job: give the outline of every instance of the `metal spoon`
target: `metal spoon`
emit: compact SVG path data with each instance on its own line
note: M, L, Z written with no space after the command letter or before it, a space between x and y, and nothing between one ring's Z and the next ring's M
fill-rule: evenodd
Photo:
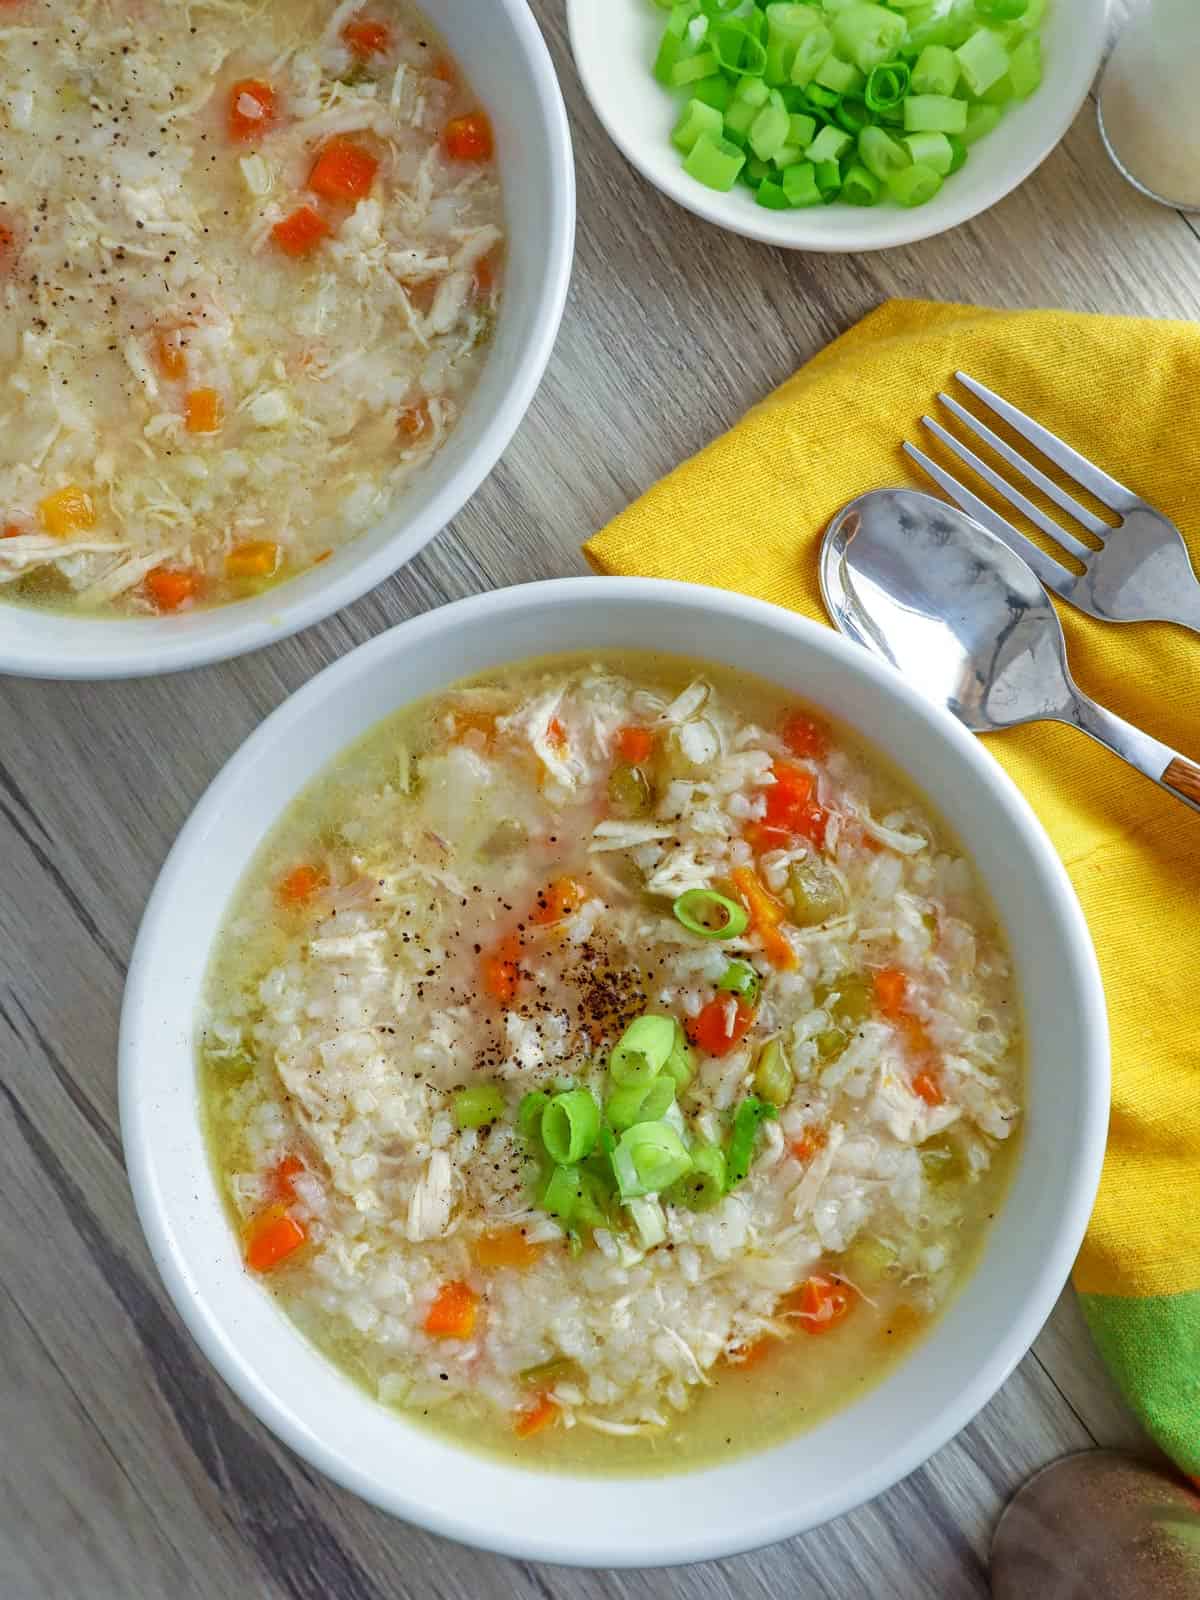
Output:
M993 535L956 507L920 492L898 489L868 492L850 503L832 520L821 545L820 578L825 605L837 628L893 665L930 698L946 705L968 728L981 734L1038 720L1055 720L1077 727L1192 808L1200 812L1200 767L1084 696L1068 673L1063 632L1047 593L1028 566Z

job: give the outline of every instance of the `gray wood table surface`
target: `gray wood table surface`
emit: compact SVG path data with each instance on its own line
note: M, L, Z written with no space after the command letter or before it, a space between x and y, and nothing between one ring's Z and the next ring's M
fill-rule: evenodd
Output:
M1097 1360L1069 1291L1029 1355L977 1420L923 1468L868 1506L802 1538L757 1554L666 1573L569 1572L471 1552L392 1520L330 1484L273 1439L212 1374L182 1329L153 1271L126 1184L117 1124L115 1043L123 979L138 919L164 854L207 782L263 717L325 664L394 623L466 593L583 570L579 542L882 299L895 295L1200 318L1200 235L1190 220L1141 200L1108 167L1089 102L1061 147L1019 191L973 224L908 250L854 257L788 255L720 233L672 206L627 169L584 102L570 63L558 0L534 0L562 77L577 145L580 215L576 272L567 315L546 380L512 447L474 501L412 566L328 623L244 660L172 678L129 683L57 684L6 679L0 686L0 1600L461 1600L621 1600L644 1596L950 1600L986 1595L987 1541L1005 1498L1040 1463L1096 1443L1148 1449Z

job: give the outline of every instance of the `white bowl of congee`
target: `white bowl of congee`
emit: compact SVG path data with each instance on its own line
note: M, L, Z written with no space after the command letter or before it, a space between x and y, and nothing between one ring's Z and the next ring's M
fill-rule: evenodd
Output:
M233 0L197 9L168 0L65 10L53 0L8 0L0 67L0 672L100 678L185 668L257 648L326 616L392 574L458 513L510 441L540 381L565 303L573 247L574 178L566 114L548 53L524 0Z
M532 585L464 601L378 637L321 674L264 723L210 788L164 866L132 959L121 1033L121 1114L131 1182L153 1253L182 1317L228 1383L293 1449L388 1511L453 1537L523 1557L608 1566L679 1562L727 1554L791 1535L866 1500L918 1465L976 1414L1028 1349L1065 1283L1097 1186L1108 1107L1107 1033L1095 958L1067 876L1027 805L981 744L864 651L782 609L709 589L651 581L585 578Z

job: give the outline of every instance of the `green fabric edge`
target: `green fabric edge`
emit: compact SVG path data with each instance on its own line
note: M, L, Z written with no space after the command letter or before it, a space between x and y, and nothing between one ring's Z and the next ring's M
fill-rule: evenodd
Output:
M1171 1295L1137 1298L1085 1293L1078 1296L1093 1338L1117 1385L1152 1437L1189 1476L1200 1477L1200 1290Z

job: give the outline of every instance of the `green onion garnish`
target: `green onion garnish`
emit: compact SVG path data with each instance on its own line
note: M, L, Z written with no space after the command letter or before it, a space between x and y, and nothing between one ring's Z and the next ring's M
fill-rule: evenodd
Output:
M580 1174L576 1168L558 1165L554 1167L544 1187L540 1202L543 1209L566 1227L570 1224L584 1195Z
M726 1189L731 1189L744 1180L748 1174L752 1163L758 1129L762 1121L777 1119L778 1112L775 1106L754 1096L748 1096L739 1105L735 1114L733 1131L730 1141L727 1160Z
M605 1111L609 1122L614 1129L621 1131L639 1122L659 1120L674 1102L676 1085L666 1069L647 1086L634 1086L615 1090L606 1101Z
M649 1014L637 1019L627 1027L609 1055L608 1070L613 1081L618 1087L647 1086L664 1067L675 1046L677 1024L674 1018Z
M757 998L760 988L760 979L756 970L749 962L738 959L730 962L716 984L717 989L731 992L744 996L753 1003Z
M748 914L743 906L713 890L698 888L686 891L677 898L673 905L674 915L686 930L702 938L720 940L736 937L745 932L749 922ZM789 168L789 173L797 169Z
M627 1206L643 1249L649 1249L665 1240L666 1236L666 1222L662 1207L654 1197L644 1197L628 1200Z
M717 1205L725 1193L727 1165L724 1152L718 1146L702 1145L691 1150L692 1168L673 1184L666 1197L670 1202L697 1211L708 1210Z
M627 1200L661 1192L682 1177L691 1167L691 1158L678 1133L665 1121L640 1123L628 1129L621 1137L611 1158L621 1199Z
M904 62L892 62L875 66L868 75L864 96L865 105L870 111L879 112L890 110L900 105L909 90L911 76L909 67Z
M670 1077L678 1089L684 1089L691 1081L695 1071L695 1058L681 1025L676 1021L674 1042L671 1053L663 1067L663 1074Z
M578 1088L557 1095L545 1106L541 1116L541 1138L551 1159L561 1166L573 1165L584 1159L594 1149L600 1126L600 1110L589 1090Z
M545 1108L549 1103L551 1097L543 1091L535 1090L526 1094L519 1103L517 1117L519 1131L528 1140L540 1139L541 1121Z
M502 1092L496 1084L487 1083L470 1086L459 1091L453 1096L453 1106L456 1124L460 1130L481 1128L499 1119L505 1111L505 1101Z

